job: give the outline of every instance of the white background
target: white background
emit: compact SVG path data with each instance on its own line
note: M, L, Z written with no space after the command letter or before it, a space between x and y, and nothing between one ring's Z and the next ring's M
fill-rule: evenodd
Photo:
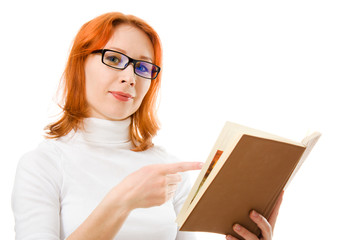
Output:
M310 131L315 130L324 134L286 192L275 231L274 239L359 239L358 232L360 208L359 185L360 181L359 170L360 118L359 114L360 46L360 9L358 1L307 0L297 1L150 1L34 1L0 2L1 55L0 120L1 151L0 184L2 194L0 200L0 225L1 239L14 239L13 220L10 202L13 180L18 159L26 152L36 147L42 139L43 127L52 120L57 112L55 94L73 38L82 24L105 12L117 11L141 17L157 30L163 42L164 54L163 80L159 113L163 128L155 140L184 161L205 161L225 121L229 120L299 141ZM224 239L222 235L198 233L199 239Z

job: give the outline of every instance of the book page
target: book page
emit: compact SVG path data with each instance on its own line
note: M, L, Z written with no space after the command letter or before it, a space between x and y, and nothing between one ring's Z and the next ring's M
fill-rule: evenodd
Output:
M226 122L227 126L228 124L230 128L231 126L232 131L236 131L245 134L262 138L271 139L269 140L274 140L300 146L304 146L304 144L285 138L272 134L262 131L252 128L248 127L238 124L230 122Z
M223 152L224 151L218 150L216 151L218 152L216 152L214 157L210 165L207 170L205 175L202 180L193 198L191 201L191 203L196 196L199 191L208 177L210 173L211 172L218 161Z
M294 177L297 172L300 168L307 157L317 142L321 135L322 134L318 132L314 132L314 133L306 137L302 140L302 142L306 148L300 160L290 177L287 183L284 188L284 190L286 189Z

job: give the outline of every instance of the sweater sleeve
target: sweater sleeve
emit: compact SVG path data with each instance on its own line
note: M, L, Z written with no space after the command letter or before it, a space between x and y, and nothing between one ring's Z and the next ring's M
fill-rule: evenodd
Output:
M16 238L18 240L56 240L60 239L60 195L62 178L59 161L55 161L60 158L56 154L47 152L38 148L37 150L28 153L23 156L18 163L13 190L12 195L12 208L14 213Z
M182 177L182 181L178 186L176 193L174 197L174 206L176 214L177 215L178 215L183 205L183 204L187 198L189 192L192 186L190 177L188 172L185 172L181 173ZM192 232L178 231L177 235L176 240L196 240L196 236L194 232Z

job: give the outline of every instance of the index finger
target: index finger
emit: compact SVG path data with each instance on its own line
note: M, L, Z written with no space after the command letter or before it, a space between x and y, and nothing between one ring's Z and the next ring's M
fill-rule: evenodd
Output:
M164 169L164 173L169 174L174 174L179 172L183 172L193 170L199 170L202 168L203 164L202 162L177 162L179 163L166 164L166 166Z

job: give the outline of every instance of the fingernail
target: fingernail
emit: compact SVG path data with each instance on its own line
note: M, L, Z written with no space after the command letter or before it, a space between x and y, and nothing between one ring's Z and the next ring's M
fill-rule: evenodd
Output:
M227 240L231 240L231 236L227 235L226 238Z
M202 168L204 164L205 163L200 162L202 163L199 163L199 167Z
M257 217L260 215L254 210L252 212L252 216Z
M239 224L236 224L235 226L235 230L238 230L238 232L241 228Z

